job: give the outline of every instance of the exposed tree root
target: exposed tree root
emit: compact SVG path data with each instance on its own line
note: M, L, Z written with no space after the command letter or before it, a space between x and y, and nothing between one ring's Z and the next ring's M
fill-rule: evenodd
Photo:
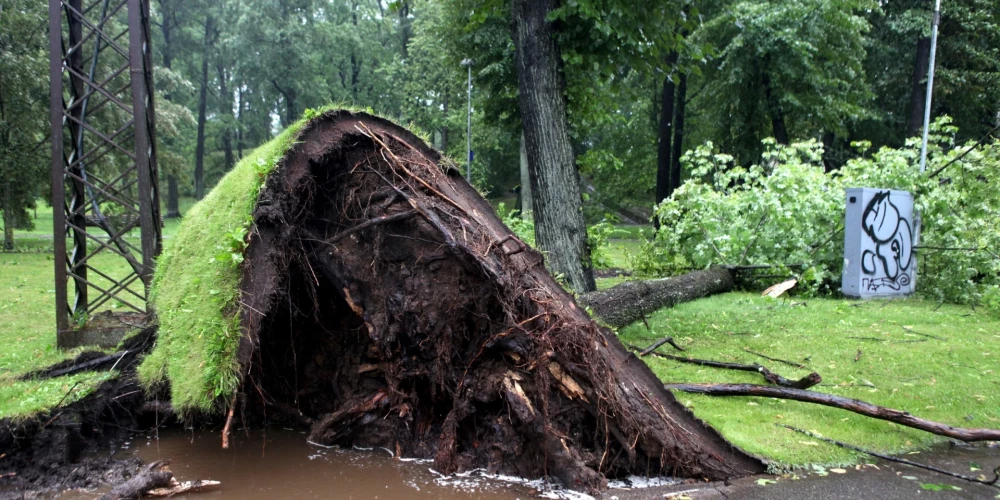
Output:
M703 479L721 479L763 471L763 463L738 451L678 404L642 362L627 352L611 332L596 325L546 272L541 257L510 232L473 188L416 137L391 123L362 114L331 112L309 123L259 195L250 242L243 265L240 364L246 368L240 399L243 420L277 419L311 426L310 440L319 444L382 446L412 456L433 458L439 471L480 468L532 477L552 474L571 487L595 491L604 488L605 478L630 473L668 474Z
M819 404L850 411L869 417L888 421L943 436L967 442L978 441L1000 441L1000 429L953 427L949 425L916 417L907 412L875 405L863 401L817 392L799 389L749 384L666 384L665 388L692 393L719 396L750 396L779 398Z

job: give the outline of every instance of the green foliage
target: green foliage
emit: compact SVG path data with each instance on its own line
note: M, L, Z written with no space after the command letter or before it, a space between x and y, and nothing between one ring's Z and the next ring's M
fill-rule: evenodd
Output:
M1000 286L996 285L990 285L985 288L982 295L982 304L985 309L995 316L1000 317Z
M600 269L612 268L621 263L615 260L610 238L628 235L627 231L619 229L614 225L617 221L612 215L606 214L605 218L599 223L588 225L587 230L587 239L590 250L592 267ZM508 210L505 203L500 202L496 211L504 223L518 238L531 247L535 247L535 226L532 218L524 218L518 211Z
M505 203L500 202L497 208L497 212L504 223L520 239L526 244L532 247L535 247L535 227L533 218L526 218L522 217L521 213L516 211L507 209Z
M45 154L49 151L47 138L48 126L48 58L45 31L38 28L44 25L47 15L46 6L38 2L19 0L2 0L0 4L0 106L0 210L3 214L4 228L12 237L14 228L30 230L33 226L28 211L35 207L36 199L49 193L48 178L49 160ZM13 240L5 241L6 250L13 250Z
M844 133L852 122L867 115L866 105L870 97L864 71L866 35L870 27L863 13L878 7L869 0L807 0L797 1L770 0L732 2L691 36L719 48L707 65L704 82L705 90L692 110L699 119L694 126L708 127L707 135L696 139L711 140L744 163L756 162L761 152L760 140L775 135L771 128L779 113L792 137L806 137L825 132Z
M687 268L703 268L715 264L804 264L799 286L812 293L836 291L843 258L843 189L850 187L892 188L915 193L915 210L922 212L923 222L919 254L919 293L938 299L966 303L978 303L990 287L1000 284L1000 261L995 250L1000 244L1000 143L996 142L975 148L961 159L956 159L970 144L957 149L950 142L956 130L945 120L938 120L930 149L929 172L953 160L943 179L931 179L916 168L920 145L915 140L902 149L884 148L851 160L838 172L823 173L822 146L813 140L784 147L767 140L762 164L745 167L733 164L732 157L715 152L710 144L700 147L683 158L694 177L655 209L663 228L645 248L638 270L647 273L671 273Z
M588 225L587 230L587 242L590 249L592 267L598 269L605 269L613 267L613 257L611 253L610 240L612 237L624 235L625 231L619 230L614 224L618 222L616 218L610 214L606 214L604 219L598 223Z

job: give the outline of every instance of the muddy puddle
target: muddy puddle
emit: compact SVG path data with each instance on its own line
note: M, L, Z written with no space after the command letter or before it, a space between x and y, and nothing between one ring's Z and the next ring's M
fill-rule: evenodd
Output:
M229 450L222 450L219 432L160 430L159 437L140 437L129 442L114 454L119 457L136 456L147 463L157 460L168 460L177 480L211 479L221 481L221 485L211 490L172 497L211 500L247 500L283 498L308 499L378 499L382 500L459 499L506 500L536 498L586 499L591 497L574 492L558 489L541 481L528 481L517 478L489 476L481 471L444 476L435 472L430 461L393 458L387 450L377 449L369 450L324 448L308 444L302 432L283 430L233 432ZM70 500L91 499L109 488L96 491L72 491L64 493L57 498ZM618 482L620 488L640 485ZM666 480L653 481L663 485Z

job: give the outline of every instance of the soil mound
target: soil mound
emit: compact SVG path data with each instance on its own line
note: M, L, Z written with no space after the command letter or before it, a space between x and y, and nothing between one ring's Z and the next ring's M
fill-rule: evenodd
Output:
M458 172L410 131L375 116L339 110L319 114L303 124L253 196L247 244L238 261L238 290L229 310L234 327L218 345L201 352L179 353L212 370L235 366L236 381L207 388L220 408L246 422L283 421L308 426L313 443L385 447L402 455L432 458L441 472L478 468L529 477L555 475L568 486L595 491L605 487L606 478L630 473L663 474L714 480L760 472L763 464L735 449L679 405L643 363L625 351L613 333L593 322L543 267L543 256L520 241ZM183 317L183 310L158 305L162 343L170 343L171 318ZM177 260L158 271L157 286L170 287L171 271L185 266ZM192 265L213 257L189 252ZM218 355L225 345L235 345L231 355ZM186 296L192 302L212 298Z

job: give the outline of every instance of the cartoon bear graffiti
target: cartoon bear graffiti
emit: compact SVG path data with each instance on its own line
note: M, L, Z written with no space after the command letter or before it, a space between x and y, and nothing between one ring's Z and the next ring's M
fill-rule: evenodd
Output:
M901 216L900 209L892 202L890 190L874 194L863 213L862 220L863 231L871 241L866 247L874 246L874 250L865 249L861 258L862 272L867 276L864 280L866 289L871 292L876 292L883 286L897 291L911 282L910 270L912 259L913 234L910 221Z

